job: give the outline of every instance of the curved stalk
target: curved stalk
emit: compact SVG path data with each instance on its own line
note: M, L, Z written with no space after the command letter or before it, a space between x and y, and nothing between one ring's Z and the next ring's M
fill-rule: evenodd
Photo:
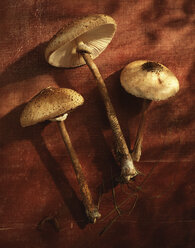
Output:
M145 116L149 106L151 102L151 100L144 99L143 101L141 113L141 118L137 133L136 139L134 145L133 151L132 154L131 154L134 161L139 161L141 156L141 152L143 137L145 122Z
M63 140L67 148L71 158L76 176L80 187L80 190L82 195L83 205L84 203L86 213L90 221L90 222L94 223L96 222L96 218L100 218L102 216L101 215L98 210L98 209L94 204L92 198L91 193L88 186L84 175L82 169L82 167L79 161L75 151L72 145L72 143L68 134L64 121L58 121L58 123Z
M83 46L82 49L77 51L82 55L86 63L90 69L95 78L97 82L98 87L104 103L109 121L115 138L116 143L117 159L119 163L121 166L121 180L124 182L128 182L131 178L135 177L138 173L135 167L126 143L116 115L114 108L112 104L104 81L96 65L88 52L89 51L84 51Z

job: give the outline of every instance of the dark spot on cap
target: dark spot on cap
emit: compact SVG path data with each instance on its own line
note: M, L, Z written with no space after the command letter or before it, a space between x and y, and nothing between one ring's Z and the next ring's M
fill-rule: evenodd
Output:
M147 62L142 65L142 70L145 70L149 72L153 72L158 73L162 71L163 69L163 67L159 64L155 62Z

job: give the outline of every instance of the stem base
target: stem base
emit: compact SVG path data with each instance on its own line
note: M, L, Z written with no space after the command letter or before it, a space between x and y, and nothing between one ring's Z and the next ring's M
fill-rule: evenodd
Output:
M88 218L91 223L96 223L96 219L101 217L101 215L98 210L99 209L95 207L91 210L86 210L86 214Z

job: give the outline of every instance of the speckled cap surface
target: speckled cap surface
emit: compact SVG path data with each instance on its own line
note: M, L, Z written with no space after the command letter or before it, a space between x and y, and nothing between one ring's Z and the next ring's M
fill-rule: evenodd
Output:
M47 87L41 91L30 100L25 107L22 113L20 118L20 122L22 127L30 126L43 121L51 119L64 114L76 108L84 103L84 100L82 96L74 90L65 88L59 88Z
M121 84L124 89L129 93L138 97L153 100L164 100L174 95L178 92L179 88L179 84L178 80L172 72L168 68L161 64L151 61L143 60L139 60L129 63L122 71L120 77Z
M45 51L45 57L48 63L54 66L59 67L67 67L65 68L77 67L86 64L84 60L81 55L77 51L78 43L83 42L90 50L92 59L95 59L108 45L111 41L114 35L116 28L116 24L112 17L105 15L101 14L97 14L77 19L76 19L71 23L62 28L49 42L47 47Z

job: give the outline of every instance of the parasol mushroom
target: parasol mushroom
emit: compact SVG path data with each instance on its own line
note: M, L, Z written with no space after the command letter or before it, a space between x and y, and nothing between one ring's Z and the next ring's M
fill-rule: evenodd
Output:
M101 216L97 208L93 203L92 197L82 170L82 168L72 144L65 125L64 121L67 117L70 111L74 109L83 104L84 100L82 96L74 90L63 88L55 88L49 87L44 89L31 99L25 107L22 113L20 118L20 122L22 127L30 126L47 120L53 121L57 121L64 142L67 148L71 158L77 179L79 184L84 206L85 206L86 213L91 223L95 223L97 218Z
M122 71L120 77L121 84L126 91L131 94L144 99L141 112L141 118L136 138L132 155L134 161L138 161L140 160L144 126L145 120L145 116L149 106L150 106L151 101L156 101L165 100L173 96L178 92L179 88L179 83L177 79L173 73L169 69L163 65L159 63L154 62L145 60L139 60L129 63Z
M112 17L102 14L98 14L78 19L61 29L49 42L45 52L45 57L49 64L58 67L73 68L87 64L95 78L106 109L108 118L110 122L111 127L114 134L116 143L117 159L121 167L121 177L122 181L128 181L139 173L135 168L121 129L114 109L112 104L104 81L96 65L93 60L101 53L102 53L111 41L114 35L116 28L116 24Z

